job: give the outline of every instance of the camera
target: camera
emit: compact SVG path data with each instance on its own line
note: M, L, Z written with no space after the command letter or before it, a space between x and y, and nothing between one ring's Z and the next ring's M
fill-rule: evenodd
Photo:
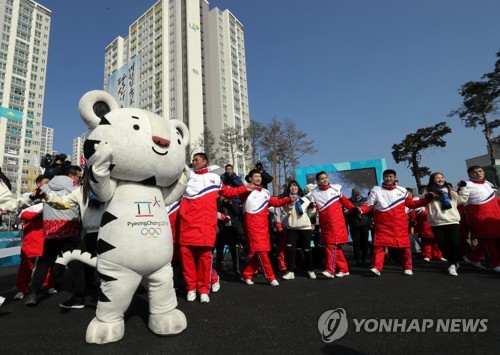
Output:
M41 163L40 162L41 167L45 169L44 175L49 176L53 176L58 168L72 164L70 163L72 162L65 160L67 159L67 155L66 154L62 154L56 155L47 154L42 158Z
M256 169L262 171L264 170L264 166L263 166L262 162L257 162L255 166Z

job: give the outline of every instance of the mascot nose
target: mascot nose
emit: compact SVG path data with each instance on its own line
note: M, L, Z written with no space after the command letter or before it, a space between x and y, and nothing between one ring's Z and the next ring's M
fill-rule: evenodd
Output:
M154 143L158 145L163 147L167 147L168 148L170 144L170 140L168 140L164 138L157 136L153 136L152 138Z

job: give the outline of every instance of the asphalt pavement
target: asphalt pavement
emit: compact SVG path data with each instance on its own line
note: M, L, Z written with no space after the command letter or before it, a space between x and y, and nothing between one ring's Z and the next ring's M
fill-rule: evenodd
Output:
M439 262L425 263L419 260L414 261L414 276L403 275L399 265L388 260L380 277L373 276L366 267L351 265L351 275L343 278L327 279L320 276L321 270L317 268L318 280L307 279L307 274L298 272L294 280L280 282L280 287L272 287L259 275L252 286L245 285L231 273L223 274L221 291L211 295L210 304L188 303L183 292L178 293L178 308L186 314L188 327L182 334L171 337L160 337L150 332L147 326L148 312L147 295L142 289L138 291L126 315L124 338L118 342L104 345L86 344L84 331L96 312L92 294L88 297L86 309L62 311L58 304L69 297L69 293L63 290L52 296L45 295L35 308L27 308L22 301L14 301L17 266L0 267L0 295L8 298L0 309L0 350L2 354L246 354L272 353L277 354L425 354L498 354L500 347L500 274L490 271L482 271L462 262L458 277L447 276L445 263Z

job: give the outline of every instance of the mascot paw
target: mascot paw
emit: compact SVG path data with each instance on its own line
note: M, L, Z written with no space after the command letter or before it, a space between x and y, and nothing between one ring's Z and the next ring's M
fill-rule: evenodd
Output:
M86 341L89 343L103 344L118 341L123 338L124 334L124 320L119 321L111 323L105 323L98 320L95 317L89 324L87 329L86 336Z
M184 313L177 309L176 309L164 314L160 314L150 315L148 325L151 331L159 335L175 335L181 333L187 326L187 321Z

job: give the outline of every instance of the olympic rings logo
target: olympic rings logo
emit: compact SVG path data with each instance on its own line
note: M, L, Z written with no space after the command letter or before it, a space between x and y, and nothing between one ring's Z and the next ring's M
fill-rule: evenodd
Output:
M162 229L160 228L143 228L141 231L141 235L148 239L152 238L150 237L157 238L158 238L162 231Z

